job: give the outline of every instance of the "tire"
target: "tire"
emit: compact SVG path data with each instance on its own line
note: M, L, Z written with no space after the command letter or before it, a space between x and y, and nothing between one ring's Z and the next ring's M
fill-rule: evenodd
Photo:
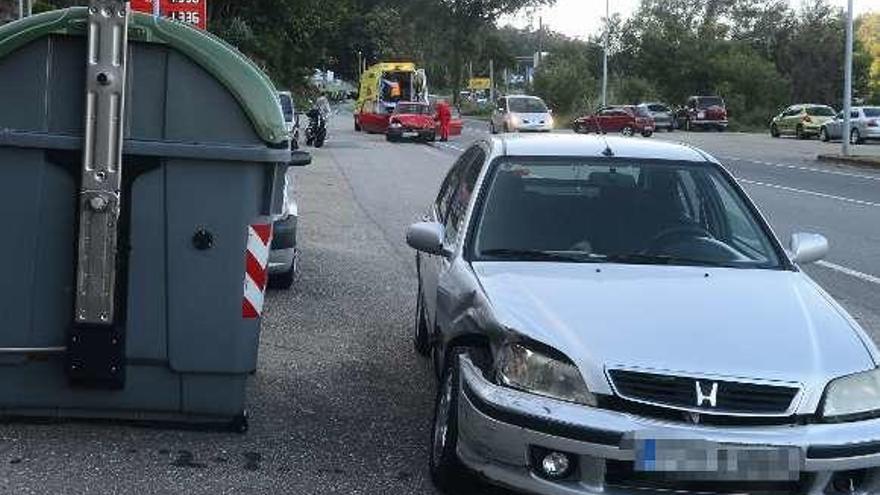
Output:
M770 129L770 133L771 137L775 138L779 138L780 134L778 128L775 124L771 124Z
M820 128L819 137L822 142L828 142L830 141L830 137L828 133L827 128L823 126L823 127Z
M397 140L397 138L391 134L386 134L386 141L389 142L396 142Z
M325 137L323 136L319 136L321 137L316 138L315 143L315 147L318 148L322 148L325 143Z
M459 357L465 349L453 349L444 366L438 388L434 410L434 419L431 430L430 455L430 473L434 484L444 492L450 494L472 493L474 482L473 476L461 462L457 454L458 428L458 398L460 386L459 369Z
M854 128L851 130L850 137L850 143L853 144L857 145L858 144L862 144L863 140L858 129L859 128Z
M417 296L415 316L413 326L413 341L416 352L423 357L427 357L430 353L431 349L428 332L428 327L424 310L421 283L419 285Z
M360 132L362 129L358 121L355 118L354 125L354 129L356 132Z
M666 129L668 133L674 132L675 130L675 126L672 124L670 124Z
M802 125L798 125L796 128L795 135L796 139L801 140L807 139L804 133L804 130Z
M428 142L435 142L437 138L436 133L431 133L427 135L426 140Z
M626 126L622 129L621 130L621 134L628 137L633 136L634 132L634 129L630 126Z
M653 131L644 131L643 133L642 131L642 136L646 138L648 138L652 136L653 135Z

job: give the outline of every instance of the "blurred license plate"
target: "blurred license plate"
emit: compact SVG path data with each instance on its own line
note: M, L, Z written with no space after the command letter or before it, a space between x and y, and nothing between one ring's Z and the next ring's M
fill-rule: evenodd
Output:
M666 439L640 439L635 442L635 460L634 467L636 471L672 473L684 479L780 481L798 480L801 468L801 450L795 447L777 447L725 444L696 440Z
M407 132L403 132L402 135L404 137L416 137L419 135L418 132L408 131Z

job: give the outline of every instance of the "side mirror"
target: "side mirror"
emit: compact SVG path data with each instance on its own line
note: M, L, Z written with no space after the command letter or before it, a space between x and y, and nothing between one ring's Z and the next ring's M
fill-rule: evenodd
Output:
M312 158L309 153L304 151L295 150L291 152L291 158L288 166L295 167L303 167L308 165L312 163Z
M412 225L407 229L406 238L407 244L414 249L420 252L433 255L447 256L448 254L443 245L445 230L443 225L437 222L420 222Z
M810 264L822 259L829 253L829 241L823 236L818 234L804 233L796 233L792 235L790 243L790 252L794 262L798 264Z

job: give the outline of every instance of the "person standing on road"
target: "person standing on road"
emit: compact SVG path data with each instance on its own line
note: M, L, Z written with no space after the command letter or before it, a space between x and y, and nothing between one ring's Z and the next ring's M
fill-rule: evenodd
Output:
M448 141L450 132L451 110L448 104L445 100L440 100L436 106L436 115L435 120L439 122L440 126L440 141Z

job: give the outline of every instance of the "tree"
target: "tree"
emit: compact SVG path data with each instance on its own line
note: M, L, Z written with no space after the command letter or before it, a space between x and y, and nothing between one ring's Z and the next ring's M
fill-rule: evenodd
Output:
M534 92L545 100L550 107L563 114L571 115L594 109L596 98L596 80L593 76L593 69L595 62L586 48L586 43L572 41L560 46L550 53L536 72L534 83Z

